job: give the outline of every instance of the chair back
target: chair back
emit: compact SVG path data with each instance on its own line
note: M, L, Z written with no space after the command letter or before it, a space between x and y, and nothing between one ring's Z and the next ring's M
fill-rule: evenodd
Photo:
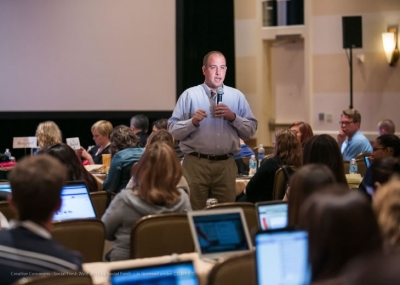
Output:
M367 169L364 158L363 157L359 159L356 159L357 164L358 168L358 173L363 177L364 177Z
M282 168L280 168L275 172L273 191L273 199L276 200L281 200L284 198L287 188L287 181L286 177ZM293 172L297 170L297 168L290 166L290 168Z
M237 208L242 208L242 209L244 213L247 225L250 234L258 229L258 220L256 211L255 204L248 202L228 202L226 203L221 203L210 206L205 209L210 210L218 209Z
M109 193L105 191L99 191L95 192L91 192L90 195L91 200L96 213L96 217L100 219L102 217L106 210L111 200L115 197L115 193Z
M9 207L9 203L6 201L0 201L0 211L6 218L9 222L11 219L15 219L17 218L17 214Z
M105 228L103 223L97 219L77 219L75 220L68 220L53 223L53 228L51 232L53 239L62 245L69 249L79 251L82 255L83 261L84 263L93 262L100 262L102 261L105 238Z
M350 162L345 160L343 161L344 173L345 174L349 174L349 166Z
M361 153L357 155L356 160L361 159L363 159L366 155L368 157L372 155L372 153L368 152L363 152L365 153Z
M194 252L194 244L191 233L188 219L186 213L164 213L162 214L158 214L146 216L141 218L132 226L131 237L130 258L140 258L153 257L165 255L170 255L174 253L180 254L181 253Z
M208 284L211 285L229 284L232 285L239 284L237 285L248 284L257 284L256 271L256 265L254 252L238 255L229 258L215 265L210 272L208 276Z
M40 276L25 277L14 282L13 285L55 285L53 284L62 285L93 285L92 280L90 274L86 274L80 275L77 271L76 275L71 272L71 274L56 275Z

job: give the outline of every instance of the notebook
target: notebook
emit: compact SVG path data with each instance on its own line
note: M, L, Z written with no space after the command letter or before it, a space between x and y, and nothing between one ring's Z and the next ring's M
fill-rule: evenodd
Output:
M158 284L167 285L197 285L198 281L195 272L194 266L192 261L182 261L180 262L168 263L132 268L117 270L112 270L110 273L110 285L124 285L128 284L147 285L160 285Z
M88 218L96 218L95 211L91 201L90 196L86 187L83 181L76 181L74 182L67 182L67 185L63 187L61 194L62 204L60 210L55 213L53 217L53 221L59 221L75 219Z
M225 209L188 212L189 223L196 250L202 259L214 261L232 254L248 252L252 250L252 246L246 223L242 209L238 208L234 208L230 209Z
M311 275L308 259L308 235L306 231L291 229L284 229L263 231L257 234L255 239L256 245L256 266L258 285L304 285L309 284Z
M8 192L11 193L11 187L9 183L10 182L0 182L0 191L4 192Z
M262 202L256 203L257 217L258 217L259 227L262 230L274 229L285 228L288 223L288 206L287 202L281 201L270 201L268 202Z

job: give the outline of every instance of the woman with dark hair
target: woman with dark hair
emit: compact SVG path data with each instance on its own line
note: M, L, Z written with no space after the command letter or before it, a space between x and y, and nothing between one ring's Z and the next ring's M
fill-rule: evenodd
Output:
M275 176L275 172L284 165L287 165L297 167L301 166L302 156L301 146L294 132L288 129L284 129L277 132L275 136L274 152L273 157L266 160L260 167L256 173L249 182L246 187L246 200L250 202L268 201L273 199L273 189Z
M400 138L395 135L391 134L385 134L378 137L373 144L373 151L371 157L373 159L389 156L400 158Z
M183 189L176 186L182 175L182 167L172 147L165 143L156 143L149 146L141 159L133 168L133 182L136 186L132 189L126 189L116 196L103 216L102 219L106 229L106 240L114 240L109 256L111 261L122 260L129 259L130 243L130 235L132 227L138 219L147 215L171 212L184 212L191 211L189 197Z
M112 158L110 168L106 179L103 183L103 189L109 192L117 193L126 186L130 178L130 172L132 165L138 161L144 152L144 149L139 147L139 137L135 135L129 127L122 125L120 125L115 127L111 135L110 153Z
M160 130L167 130L168 120L166 119L158 119L160 120L156 120L152 125L152 132L156 132Z
M382 251L382 241L377 221L369 201L360 192L352 190L342 185L337 184L326 188L325 191L319 191L311 195L304 203L300 210L300 226L309 233L309 258L312 269L312 282L321 281L329 279L336 278L347 263L355 258L373 253Z
M307 123L300 121L299 122L295 122L291 124L290 129L291 130L295 132L300 142L302 147L304 147L304 146L309 139L313 137L313 132L311 126Z
M57 144L51 145L46 146L39 151L38 154L46 153L56 158L67 167L68 172L67 179L69 181L84 181L87 188L89 192L93 192L98 191L98 187L97 182L93 175L88 172L82 164L75 152L71 147L64 143Z
M309 164L304 166L299 170L297 171L291 176L289 184L290 188L286 193L288 201L288 224L294 226L298 225L299 221L299 214L300 208L306 199L308 197L315 192L323 188L336 182L336 180L331 170L327 166L319 164Z
M340 151L339 147L335 139L328 135L324 134L312 137L306 144L303 151L303 166L312 163L323 164L329 167L333 173L338 183L342 183L347 185L346 177L344 171L343 158Z

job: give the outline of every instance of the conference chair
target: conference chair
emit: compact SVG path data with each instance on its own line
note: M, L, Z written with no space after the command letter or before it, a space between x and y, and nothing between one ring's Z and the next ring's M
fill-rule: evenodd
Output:
M359 159L356 159L357 164L358 168L358 173L363 177L364 177L367 169L364 158L363 157Z
M149 215L141 218L132 226L131 237L130 258L140 258L153 257L165 255L170 255L174 253L180 254L181 253L194 252L194 245L186 213L165 213L161 214Z
M229 284L232 285L239 284L237 285L248 284L257 284L255 255L254 252L246 253L247 254L238 255L228 258L221 262L216 264L209 273L208 278L208 284L211 285Z
M77 272L68 272L70 273L64 272L66 274L60 275L37 276L25 277L20 279L13 283L13 285L55 285L53 284L62 285L93 285L92 280L90 274L81 275Z
M0 204L0 211L6 218L9 222L11 219L15 219L17 218L17 214L13 211L11 209L9 206L9 203L6 201L1 201Z
M97 219L77 219L75 220L70 220L55 222L53 224L53 228L51 232L53 239L67 248L78 251L82 254L83 261L84 263L93 262L101 262L102 260L105 237L105 228L103 223Z
M96 192L91 192L90 195L91 200L96 213L96 217L100 219L102 219L101 218L105 212L111 200L115 197L115 193L113 193L109 194L108 192L104 191L98 191Z
M356 158L356 160L361 159L362 159L366 156L368 157L372 155L372 153L368 152L364 152L359 154L358 154Z
M288 180L286 177L282 168L280 168L275 172L273 191L273 200L281 200L284 198L287 188L288 184ZM290 168L292 171L292 173L297 170L297 168L290 166Z
M205 209L208 210L222 209L233 208L240 208L243 210L245 217L249 233L251 233L257 229L258 229L258 221L255 206L253 203L247 202L229 202L225 203L221 203L210 206Z

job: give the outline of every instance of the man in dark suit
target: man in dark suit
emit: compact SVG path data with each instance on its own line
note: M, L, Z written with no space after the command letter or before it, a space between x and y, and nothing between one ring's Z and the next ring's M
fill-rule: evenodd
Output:
M58 271L80 270L82 261L80 254L66 249L51 239L52 218L54 213L61 208L61 200L60 196L62 188L66 181L67 170L59 161L45 154L35 156L23 159L11 172L9 177L12 193L9 199L10 207L16 212L19 219L7 230L0 230L0 276L1 284L10 284L23 277L35 275L48 275Z

